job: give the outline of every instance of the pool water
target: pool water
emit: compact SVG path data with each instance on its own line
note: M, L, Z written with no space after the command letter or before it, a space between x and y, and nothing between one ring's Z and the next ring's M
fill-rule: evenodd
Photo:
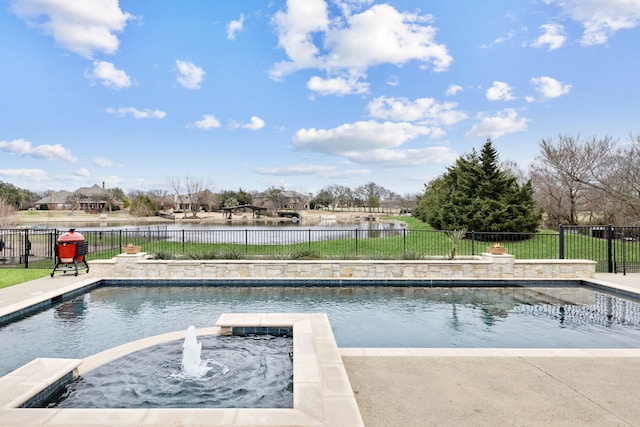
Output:
M0 376L38 357L83 358L111 347L150 336L187 329L191 324L199 328L213 326L221 313L276 312L327 313L339 347L516 348L640 348L640 306L638 302L597 292L583 287L442 287L296 287L118 286L99 288L48 310L0 328Z
M161 344L129 354L92 370L70 385L66 393L48 406L63 408L176 408L180 407L197 408L293 408L293 396L292 337L256 336L206 336L197 338L202 345L201 361L208 369L203 375L196 377L185 375L182 370L183 340Z

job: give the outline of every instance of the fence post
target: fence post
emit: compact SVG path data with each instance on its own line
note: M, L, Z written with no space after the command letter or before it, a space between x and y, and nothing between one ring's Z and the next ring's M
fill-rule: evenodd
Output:
M613 256L612 252L613 246L613 233L614 229L612 224L609 224L606 229L607 241L607 266L609 274L614 272L613 263Z
M564 228L562 224L560 224L558 229L559 235L559 241L558 239L559 245L559 259L565 259L564 246Z
M355 254L357 257L358 253L358 229L355 229Z
M475 256L475 231L473 230L469 233L471 234L472 252L471 256Z
M25 232L24 237L24 250L25 268L28 269L29 265L29 256L31 248L31 243L29 239L29 232L27 228L23 231Z
M403 228L403 253L406 254L407 252L407 229L405 228Z
M54 260L55 262L54 252L55 254L55 245L57 237L57 231L55 228L54 231L48 233L47 255L48 259Z

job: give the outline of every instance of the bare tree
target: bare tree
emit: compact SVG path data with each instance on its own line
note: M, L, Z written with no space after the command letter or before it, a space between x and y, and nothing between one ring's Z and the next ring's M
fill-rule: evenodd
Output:
M67 197L67 203L71 204L72 210L71 215L74 211L79 208L81 204L80 202L87 197L84 194L80 193L73 193Z
M182 185L181 181L179 177L171 177L168 181L171 188L180 204L180 208L183 210L184 218L188 218L187 217L186 209L184 209L184 203L182 191Z
M556 227L559 224L567 224L571 223L571 209L569 206L569 199L566 188L558 181L551 171L539 165L533 165L531 173L531 181L534 188L534 198L537 204L544 209L546 226L550 228Z
M640 135L635 136L630 135L629 141L616 149L609 158L607 164L595 176L597 180L597 186L603 191L611 195L614 202L611 207L617 221L625 221L631 223L635 223L640 222Z
M525 184L528 180L526 174L519 165L518 163L512 160L505 160L500 162L500 169L504 171L511 176L515 178L519 185Z
M105 190L105 195L109 212L111 212L116 205L116 201L124 202L125 195L123 190L117 187L113 187Z
M284 190L281 186L280 188L274 187L269 187L264 193L266 199L272 203L274 208L274 215L281 208L283 204L285 199L284 194Z
M200 202L202 206L205 206L206 212L210 212L217 208L221 203L222 199L220 195L213 193L210 189L206 189L200 193Z
M188 196L190 200L190 208L192 213L192 217L195 218L197 217L197 213L203 203L203 191L208 188L202 180L187 176L185 179L185 185Z
M560 135L557 142L551 138L542 140L540 147L541 151L532 168L532 176L538 194L537 198L545 210L558 220L562 218L570 224L577 224L579 220L578 215L580 209L584 208L583 195L588 188L601 188L599 177L605 169L606 161L610 157L614 144L610 137L601 138L591 137L583 141L578 137Z
M327 190L331 193L334 201L334 208L339 207L342 209L352 207L354 199L353 192L351 189L345 186L337 185L331 185Z
M0 195L0 226L6 227L12 224L16 210L15 206L10 203L6 195Z
M635 223L640 220L640 172L638 166L640 162L640 135L630 135L629 142L620 145L610 137L606 136L602 138L592 137L581 141L577 138L561 136L557 144L548 139L541 142L541 152L533 169L533 174L539 173L541 177L545 176L542 172L548 173L545 179L556 181L555 192L556 200L560 199L562 190L567 194L563 196L569 200L565 202L569 210L570 223L577 223L577 212L588 212L590 217L614 223L626 222ZM538 180L536 191L545 190ZM549 206L543 207L549 211Z

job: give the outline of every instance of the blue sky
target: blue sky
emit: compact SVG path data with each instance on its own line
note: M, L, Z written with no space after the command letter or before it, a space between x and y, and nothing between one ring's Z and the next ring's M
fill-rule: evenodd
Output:
M492 138L503 160L516 161L525 171L538 153L541 139L561 135L611 136L624 143L630 133L640 134L639 110L640 88L640 0L522 0L452 1L294 0L282 1L232 0L143 1L7 0L0 2L0 180L35 191L73 189L96 184L128 190L170 189L169 179L189 177L209 185L212 190L263 190L271 186L308 193L336 183L353 188L371 181L399 194L417 193L459 156Z

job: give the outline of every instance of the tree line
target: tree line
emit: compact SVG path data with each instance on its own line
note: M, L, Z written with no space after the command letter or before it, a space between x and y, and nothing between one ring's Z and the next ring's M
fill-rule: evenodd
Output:
M400 195L373 182L353 188L341 185L329 185L311 196L285 190L281 187L270 187L264 191L228 190L214 192L210 183L189 177L168 179L168 189L123 192L119 187L107 189L109 200L118 199L137 216L151 215L171 199L177 199L181 205L189 206L194 217L199 209L212 210L241 205L250 205L258 198L269 201L277 208L286 204L299 209L302 202L312 208L343 210L365 208L371 211L391 208L407 211L438 229L463 229L482 231L529 231L540 227L555 228L560 224L574 225L588 223L640 224L640 135L630 135L627 141L619 142L610 137L560 135L556 138L541 139L539 153L527 172L520 170L514 162L502 161L489 139L480 150L463 155L440 176L426 184L421 193ZM36 201L48 195L52 191L34 192L0 181L0 220L15 211L32 207Z
M619 142L608 136L602 137L592 136L585 138L579 136L561 135L556 138L543 139L540 144L540 153L536 158L530 172L531 181L535 191L536 202L545 212L545 220L549 225L566 224L574 225L584 223L640 225L640 135L630 135L627 141Z

